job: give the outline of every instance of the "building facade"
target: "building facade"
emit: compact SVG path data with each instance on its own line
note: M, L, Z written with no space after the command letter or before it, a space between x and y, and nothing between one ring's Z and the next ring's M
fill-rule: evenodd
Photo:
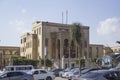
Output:
M92 67L96 67L98 65L94 62L92 62L92 60L99 59L103 57L104 55L104 45L99 45L101 44L97 45L99 44L90 44L89 51L89 62L92 64L89 64L91 68Z
M115 53L120 53L120 46L115 46L111 47L112 51Z
M36 22L32 24L32 31L28 33L22 35L21 38L21 48L20 53L21 51L21 56L24 56L30 59L36 59L41 60L39 59L44 59L45 57L51 59L54 63L54 67L59 67L64 68L68 66L75 65L76 65L76 59L84 57L88 58L89 52L89 28L90 27L86 26L81 27L82 31L82 49L81 53L78 52L78 48L75 43L72 39L71 37L72 33L71 30L72 32L70 25L71 27L70 23L69 25L57 23L48 22L44 22L36 21Z
M12 65L12 61L11 60L13 59L10 59L14 56L20 56L20 47L6 46L0 46L0 69L1 69L8 65Z
M99 58L103 56L104 54L103 49L104 51L104 45L92 44L90 44L89 51L89 58Z

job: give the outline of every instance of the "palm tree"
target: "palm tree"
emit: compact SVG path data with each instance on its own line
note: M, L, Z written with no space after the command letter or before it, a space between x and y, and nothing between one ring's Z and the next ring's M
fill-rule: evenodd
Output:
M120 41L116 41L116 43L120 44Z
M81 58L80 54L82 54L82 28L81 30L82 26L80 23L73 23L71 27L72 33L72 38L74 42L75 42L78 49L77 48L78 52L77 50L78 54L79 66L80 68L80 56Z

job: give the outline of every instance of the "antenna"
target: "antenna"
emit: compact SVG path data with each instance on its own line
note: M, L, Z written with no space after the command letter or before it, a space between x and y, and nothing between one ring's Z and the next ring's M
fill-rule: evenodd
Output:
M68 22L68 10L66 10L66 26Z
M62 11L62 25L63 23L63 16L64 16Z

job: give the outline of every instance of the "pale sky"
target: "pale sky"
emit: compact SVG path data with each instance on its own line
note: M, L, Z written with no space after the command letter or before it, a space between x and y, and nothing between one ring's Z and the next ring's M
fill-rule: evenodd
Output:
M47 21L51 22L60 23L62 22L62 11L64 14L64 18L63 22L65 23L65 19L66 9L68 12L68 23L71 24L75 22L78 22L82 24L82 25L89 26L90 28L90 44L101 44L107 46L117 46L119 45L115 42L119 40L120 41L120 17L120 0L0 0L0 46L20 46L20 37L23 33L30 32L31 32L32 28L32 23L38 20L39 21Z

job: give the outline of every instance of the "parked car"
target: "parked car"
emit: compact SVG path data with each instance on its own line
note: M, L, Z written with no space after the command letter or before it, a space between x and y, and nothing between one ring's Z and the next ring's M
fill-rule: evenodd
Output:
M33 75L34 79L35 80L54 80L55 79L55 75L53 73L46 70L40 69L33 69L33 70L26 72L29 74Z
M0 74L4 73L2 72L4 71L0 70Z
M59 72L59 76L62 77L64 77L62 75L66 72L71 71L69 70L73 69L73 67L69 67L64 70Z
M82 70L88 69L85 67L85 68L77 69L76 69L71 73L68 74L68 78L70 79L74 79L79 77Z
M80 68L78 67L73 68L71 71L70 71L66 73L66 77L64 78L68 78L71 79L74 73L75 74L80 72Z
M84 74L77 79L72 79L75 80L120 80L120 71L112 70L95 70L97 71L92 71L85 74Z
M82 69L81 74L85 74L91 71L98 70L102 69L100 68L87 68L83 70Z
M70 78L71 74L75 72L79 72L80 68L79 70L79 67L75 67L73 68L69 71L67 72L63 72L65 73L61 76L64 78Z
M59 72L64 70L60 68L56 69L53 69L49 71L54 73L53 74L57 77L59 76Z
M8 71L4 72L0 75L0 80L34 80L32 75L28 74L24 72L18 71L9 71L7 72Z

